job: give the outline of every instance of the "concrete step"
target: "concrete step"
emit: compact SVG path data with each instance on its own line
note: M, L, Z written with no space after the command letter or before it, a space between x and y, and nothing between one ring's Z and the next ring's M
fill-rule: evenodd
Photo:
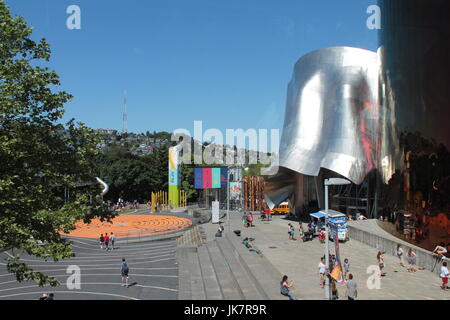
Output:
M227 239L237 252L242 265L244 266L254 282L257 289L261 292L265 299L274 300L285 300L285 297L281 296L280 291L280 283L282 275L264 255L263 251L261 255L254 252L250 252L242 243L242 237L238 237L233 233L224 236ZM255 236L256 239L264 239L264 234L262 233ZM258 248L257 243L254 247Z
M179 282L178 287L178 300L192 300L191 287L191 276L188 268L189 264L188 252L193 250L190 248L183 247L185 248L178 248L177 251L178 272L179 272L178 277Z
M244 299L249 300L267 300L263 293L258 289L255 283L254 279L249 272L247 267L243 265L240 258L238 254L230 242L227 238L223 237L224 238L217 238L216 242L229 267L232 271L233 276L241 291Z
M206 245L202 245L198 247L198 257L200 265L202 277L204 284L206 295L206 300L222 300L223 297L217 277Z
M226 261L217 244L215 240L207 243L207 248L217 276L223 297L223 299L228 300L240 300L244 299L244 296L235 278L234 278L232 270Z
M188 252L189 264L188 269L191 276L191 290L192 300L206 300L206 293L202 276L199 260L198 256L197 249L194 250L196 251Z

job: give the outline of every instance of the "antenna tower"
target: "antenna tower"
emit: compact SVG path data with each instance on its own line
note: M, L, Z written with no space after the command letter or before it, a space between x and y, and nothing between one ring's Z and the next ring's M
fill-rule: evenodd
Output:
M128 133L128 120L127 103L127 93L128 92L124 91L124 104L123 121L123 126L122 133Z

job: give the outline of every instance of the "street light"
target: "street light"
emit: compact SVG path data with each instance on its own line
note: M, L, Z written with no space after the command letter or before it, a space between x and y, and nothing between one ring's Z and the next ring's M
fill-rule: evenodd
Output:
M329 238L328 217L328 186L333 185L344 185L351 184L351 181L345 179L339 178L330 178L324 180L325 192L325 234L326 232L325 241L325 260L326 268L329 269ZM330 281L327 273L325 280L325 299L329 301L331 297L330 290ZM328 274L330 271L328 269Z
M230 231L230 216L229 212L230 192L230 169L233 168L229 166L227 172L227 216L227 224L228 234ZM241 184L240 188L241 194L241 209L243 205L242 204L243 196L242 198L243 188L243 174L241 171L241 176L240 180ZM249 169L247 166L243 169L246 171L250 170Z
M230 228L229 205L230 199L229 201L230 193L230 167L228 167L227 174L227 230L229 234L230 232Z

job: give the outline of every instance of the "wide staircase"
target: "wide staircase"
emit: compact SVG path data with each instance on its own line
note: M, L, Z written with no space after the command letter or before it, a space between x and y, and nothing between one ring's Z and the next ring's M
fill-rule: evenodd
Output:
M269 300L288 299L280 295L279 284L282 275L275 268L262 254L251 252L243 246L241 238L232 233L222 237L207 241L204 237L202 243L180 246L177 250L177 257L179 265L179 300Z

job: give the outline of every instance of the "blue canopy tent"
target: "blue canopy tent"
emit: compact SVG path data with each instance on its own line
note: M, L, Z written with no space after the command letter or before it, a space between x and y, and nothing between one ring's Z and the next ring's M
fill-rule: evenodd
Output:
M310 216L314 218L319 219L326 217L326 214L324 212L320 211L319 212L313 213L310 214Z

